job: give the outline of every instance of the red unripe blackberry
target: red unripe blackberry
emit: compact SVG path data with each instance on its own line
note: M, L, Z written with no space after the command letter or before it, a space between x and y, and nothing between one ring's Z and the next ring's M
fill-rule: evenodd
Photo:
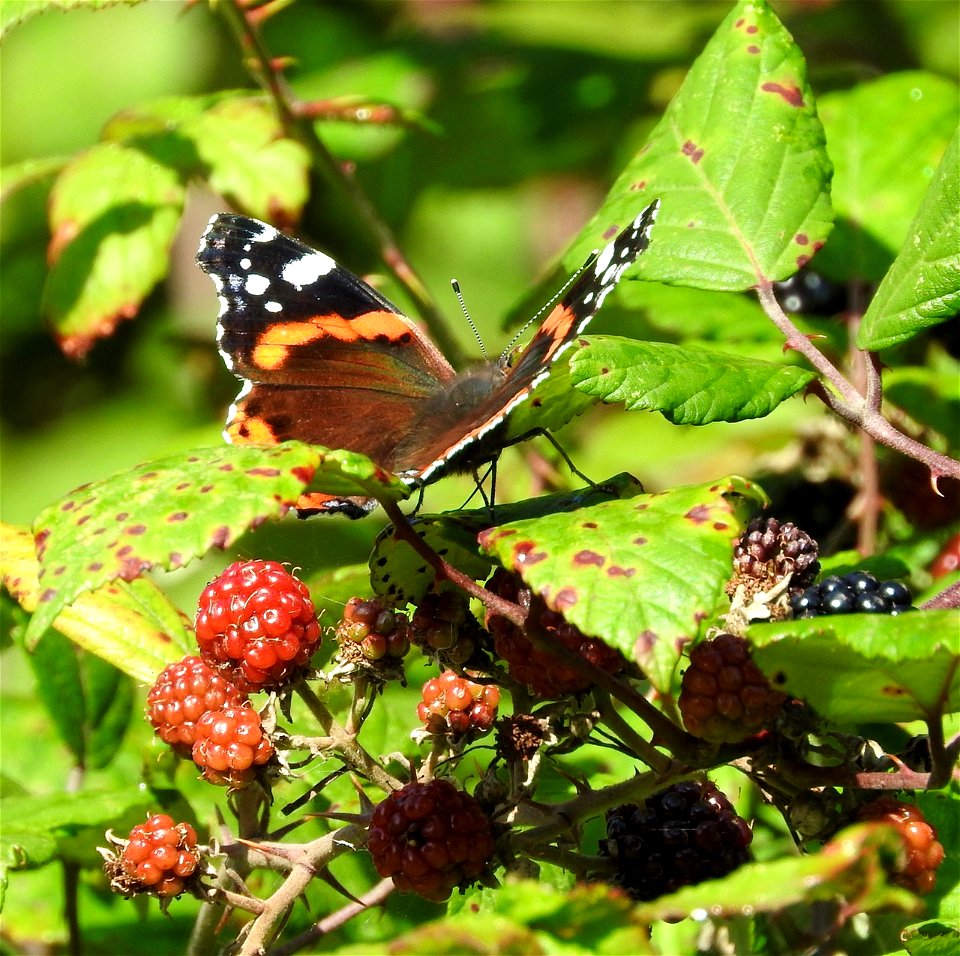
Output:
M931 564L929 569L932 577L937 578L945 576L960 568L960 532L949 540Z
M904 857L894 866L891 876L893 882L921 895L931 892L936 882L936 871L944 860L944 849L937 839L937 831L928 823L919 807L890 797L881 797L859 808L857 818L862 821L876 821L888 823L896 827L903 843Z
M462 594L449 591L427 594L420 602L411 619L412 637L413 641L428 651L438 655L442 661L457 665L465 663L473 655L481 632L478 623L470 611L468 601Z
M410 646L408 619L402 614L388 608L377 598L367 599L352 597L345 606L342 620L336 628L336 638L341 647L341 652L349 657L358 651L363 658L372 663L391 660L396 661L405 656Z
M305 584L274 561L255 560L234 563L208 585L201 594L196 621L196 636L203 660L222 670L243 692L277 689L296 679L308 664L320 641L321 634L314 607Z
M534 695L543 698L554 698L583 692L592 685L591 679L580 670L562 663L554 656L534 646L523 630L504 617L488 611L485 618L485 625L494 638L494 648L498 656L507 663L511 677L527 686ZM600 639L587 637L574 625L569 623L557 612L548 609L544 600L524 587L518 576L500 568L487 584L487 589L514 603L529 603L526 627L548 640L558 642L608 674L617 674L627 665L623 656Z
M624 805L607 812L607 838L600 841L600 853L615 862L615 883L637 900L650 900L685 886L724 876L748 861L752 833L746 822L736 814L726 797L709 781L701 783L686 781L652 794L641 804Z
M248 705L205 712L197 722L192 757L195 763L203 772L203 778L216 785L226 785L236 789L246 786L256 777L258 771L273 758L275 752L272 742L263 730L260 715Z
M391 877L399 891L416 893L430 900L441 902L447 899L454 887L469 885L485 871L493 856L494 844L490 820L473 797L442 778L425 783L410 783L391 794L374 809L368 835L368 847L378 873L384 878Z
M140 886L126 881L124 888L126 892L148 892L164 898L180 896L199 866L200 854L197 848L197 836L192 826L186 822L177 823L167 814L155 814L131 830L129 840L119 856L120 867L125 875Z
M449 734L456 737L478 736L488 731L496 719L500 696L499 690L495 685L476 683L460 676L451 669L425 682L422 689L422 699L417 708L417 715L429 732L436 734Z
M745 739L771 723L787 699L786 695L773 689L767 678L751 659L749 644L742 638L729 634L722 634L693 646L690 654L690 662L681 679L681 691L678 704L684 725L690 734L714 743L735 743Z
M205 711L221 709L226 706L239 706L247 700L246 695L217 671L198 657L188 656L177 662L167 665L157 678L147 697L147 715L158 736L181 756L190 758L195 738L196 723Z

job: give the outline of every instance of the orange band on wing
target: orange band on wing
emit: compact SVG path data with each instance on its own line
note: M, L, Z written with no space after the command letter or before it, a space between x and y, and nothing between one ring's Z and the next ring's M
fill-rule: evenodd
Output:
M348 319L335 314L313 316L307 321L277 323L264 330L252 352L251 359L256 367L273 370L280 368L284 363L289 349L308 344L322 338L330 338L342 343L367 342L380 340L399 341L412 335L410 327L394 313L387 311L371 311Z

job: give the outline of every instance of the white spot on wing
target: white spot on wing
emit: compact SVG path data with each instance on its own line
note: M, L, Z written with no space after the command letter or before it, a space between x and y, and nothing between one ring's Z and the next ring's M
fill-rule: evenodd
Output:
M612 260L614 251L613 247L613 243L609 243L600 253L595 264L594 271L597 276L607 270Z
M269 312L276 313L281 312L283 307L280 303L276 301L271 300L264 303L264 309Z
M255 273L251 273L247 278L244 285L245 290L252 295L262 295L270 285L270 281L264 276Z
M242 269L247 270L251 268L252 263L249 257L245 257L240 260L239 264Z
M260 223L261 231L257 234L251 233L251 240L257 242L269 242L275 240L280 234L277 229L270 225ZM248 251L248 246L244 251Z
M284 280L294 286L299 290L315 282L322 276L328 274L335 269L336 264L332 258L320 252L311 252L289 262L284 266L281 275Z

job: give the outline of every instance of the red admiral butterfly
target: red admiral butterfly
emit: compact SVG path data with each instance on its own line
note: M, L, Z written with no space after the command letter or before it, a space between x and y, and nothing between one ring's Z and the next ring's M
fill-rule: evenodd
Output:
M220 303L217 344L226 364L245 383L228 415L224 436L228 442L274 444L289 439L362 453L413 485L422 485L452 471L467 469L495 459L504 446L507 417L549 373L551 364L572 345L627 268L647 247L660 202L656 200L600 252L592 255L515 362L500 360L458 374L422 330L375 290L327 256L255 219L231 214L214 214L202 238L197 261L215 283ZM360 517L376 505L372 499L312 494L302 497L297 508Z

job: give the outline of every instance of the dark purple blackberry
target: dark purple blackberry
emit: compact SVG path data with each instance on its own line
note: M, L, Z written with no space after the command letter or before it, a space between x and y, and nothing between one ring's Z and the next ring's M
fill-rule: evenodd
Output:
M791 522L782 522L774 517L753 519L734 544L733 575L725 590L732 600L738 591L749 600L756 594L773 591L790 574L789 590L791 594L812 584L820 570L817 541ZM774 618L787 616L786 603L784 599L782 615L773 614Z
M685 781L655 793L642 804L623 805L608 812L606 820L607 837L600 841L600 853L615 862L615 883L637 900L651 900L682 887L725 876L749 860L749 846L753 834L746 822L736 814L726 797L712 782Z
M913 610L911 592L903 583L895 581L879 581L872 575L862 570L851 572L842 576L829 576L822 581L791 597L790 602L794 617L798 619L852 613L869 613L895 615Z
M774 294L783 309L788 312L829 317L842 312L847 306L847 292L843 286L832 282L811 269L805 267L784 281L774 283Z

